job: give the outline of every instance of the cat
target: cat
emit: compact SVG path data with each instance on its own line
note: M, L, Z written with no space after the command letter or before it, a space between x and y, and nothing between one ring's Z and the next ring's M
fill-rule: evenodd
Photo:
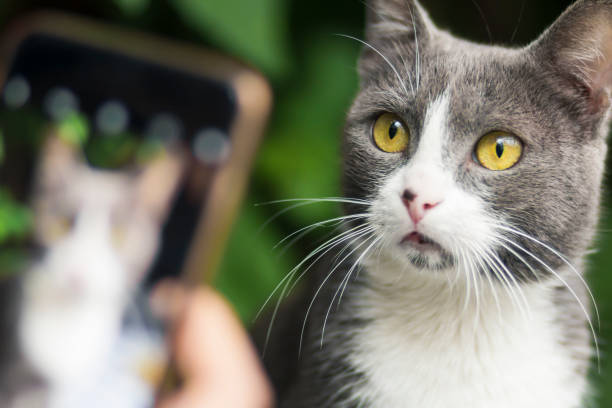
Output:
M288 360L297 359L297 353L278 355L275 346L285 351L292 342L300 351L296 377L287 363L270 375L281 383L279 398L283 407L570 408L581 407L590 396L587 374L592 357L598 358L592 321L598 319L590 310L592 297L584 279L584 256L595 235L612 99L612 0L578 0L534 42L521 48L481 45L463 40L437 28L415 0L369 0L367 4L366 37L359 62L360 88L347 117L343 138L343 186L347 228L337 237L317 249L329 258L310 294L282 318L265 354Z
M153 261L160 243L161 231L171 199L179 184L182 172L181 156L170 151L162 153L138 170L108 170L89 167L77 148L52 135L41 149L40 162L35 176L32 206L34 217L34 240L42 249L42 258L32 263L22 280L23 295L20 302L17 330L18 344L24 359L46 385L43 399L47 401L43 406L56 407L77 407L90 400L104 379L119 338L124 314L133 294ZM96 401L89 401L87 406L108 406L108 398L98 394ZM28 392L18 398L31 398Z

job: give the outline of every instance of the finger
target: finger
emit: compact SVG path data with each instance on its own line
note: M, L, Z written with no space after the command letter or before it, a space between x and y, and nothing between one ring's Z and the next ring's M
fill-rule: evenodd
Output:
M178 291L170 292L175 299L175 315L174 356L177 368L186 381L185 387L163 404L169 407L230 407L234 406L260 408L267 408L271 406L272 392L254 348L231 307L219 294L209 288L201 288L187 295ZM183 301L176 301L178 295Z

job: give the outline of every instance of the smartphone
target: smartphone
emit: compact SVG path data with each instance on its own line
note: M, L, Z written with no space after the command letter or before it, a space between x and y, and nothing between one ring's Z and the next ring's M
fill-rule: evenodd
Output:
M0 352L1 371L14 373L17 365L27 374L22 379L0 374L0 398L38 406L115 406L151 406L169 353L164 348L164 331L147 310L147 293L161 278L176 277L191 285L210 281L220 260L271 105L271 91L262 76L238 62L191 45L182 44L64 14L42 12L12 24L4 34L0 54L0 282L12 303L3 310L2 323L14 336L14 345Z

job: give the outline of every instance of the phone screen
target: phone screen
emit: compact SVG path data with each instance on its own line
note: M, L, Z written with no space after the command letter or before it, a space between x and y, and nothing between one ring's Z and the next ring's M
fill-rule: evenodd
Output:
M233 89L225 83L173 67L78 41L48 34L31 34L20 44L7 71L1 94L0 115L0 276L5 286L19 281L20 293L10 310L15 346L33 381L25 380L13 390L11 398L36 395L61 407L90 406L151 406L166 360L163 329L147 310L147 291L161 277L180 276L211 182L233 148L230 131L237 110ZM25 383L41 392L23 391Z

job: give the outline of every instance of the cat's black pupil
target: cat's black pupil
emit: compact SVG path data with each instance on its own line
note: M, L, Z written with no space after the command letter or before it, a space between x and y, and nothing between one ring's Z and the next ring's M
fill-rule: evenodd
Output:
M496 148L496 153L499 159L503 155L504 149L504 145L502 141L497 141Z
M397 134L398 130L401 125L398 121L396 121L392 123L389 129L389 138L392 140Z

